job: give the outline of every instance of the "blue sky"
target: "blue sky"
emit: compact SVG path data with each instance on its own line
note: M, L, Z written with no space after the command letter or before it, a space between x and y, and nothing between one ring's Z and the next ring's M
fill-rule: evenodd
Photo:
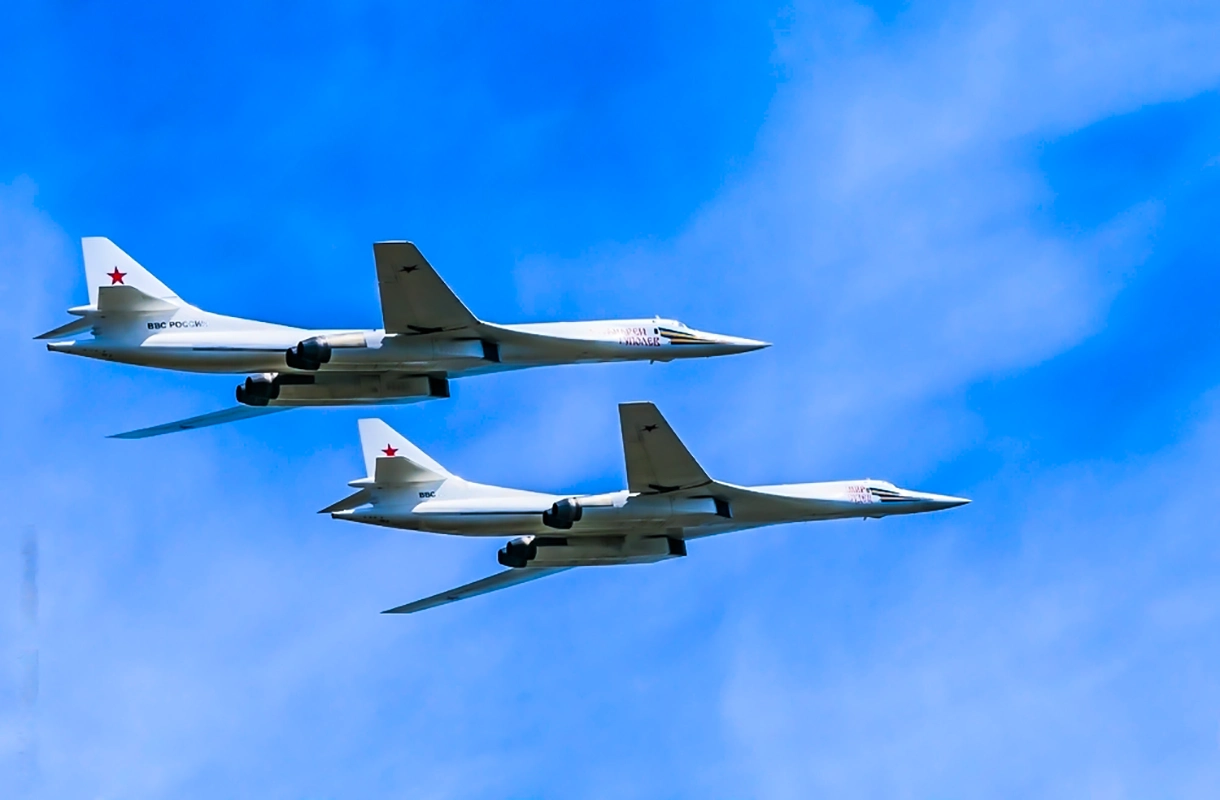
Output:
M1220 787L1220 557L1212 485L1220 467L1220 270L1220 13L1205 3L912 3L447 5L439 10L378 4L169 7L19 3L6 5L0 41L0 329L11 377L0 406L0 500L8 511L0 557L0 781L34 797L1064 797L1215 797ZM623 481L615 402L654 399L712 474L740 483L871 477L976 499L970 507L923 518L781 527L699 542L680 563L579 572L404 620L375 612L494 569L493 545L348 526L315 515L361 473L353 409L307 411L141 443L106 440L105 434L221 407L235 379L150 372L48 354L32 339L85 297L78 237L106 234L190 301L215 311L306 325L376 325L378 311L369 244L378 238L413 238L478 315L504 322L659 313L776 343L766 352L702 363L560 369L464 380L450 401L385 412L385 419L459 475L543 490L615 490ZM30 632L19 611L20 541L33 530L40 544L38 631ZM32 713L21 700L29 653L38 650L40 685Z

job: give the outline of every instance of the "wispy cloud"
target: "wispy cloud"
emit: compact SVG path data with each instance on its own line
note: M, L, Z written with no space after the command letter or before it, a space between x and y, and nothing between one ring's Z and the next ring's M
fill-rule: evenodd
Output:
M1072 797L1136 797L1159 791L1186 797L1208 797L1220 779L1215 763L1217 687L1205 667L1217 654L1211 633L1220 617L1220 599L1211 565L1217 553L1208 488L1216 473L1220 418L1213 396L1207 416L1186 443L1141 461L1081 463L1023 479L1013 474L982 491L984 502L1019 497L1023 511L985 531L956 519L940 519L936 536L910 560L884 567L884 589L849 582L818 567L800 579L781 577L788 604L803 620L776 627L765 618L767 602L747 602L722 630L734 664L721 697L725 723L748 758L741 769L751 794L770 797L970 795ZM982 560L977 537L1003 540L1004 548ZM800 628L820 631L816 642L798 634Z
M613 293L613 286L676 302L682 314L716 320L777 342L775 349L734 366L715 396L700 395L698 402L724 405L724 413L704 416L710 430L740 432L728 449L789 434L773 425L750 424L779 416L818 433L820 451L797 459L805 466L875 442L893 430L872 422L978 379L1038 362L1097 331L1126 274L1146 256L1159 219L1156 204L1137 204L1095 229L1068 236L1039 222L1037 211L1054 199L1035 168L1033 145L1101 117L1198 92L1220 80L1220 60L1208 44L1218 21L1187 6L1179 13L1159 5L1087 10L1051 4L954 6L944 13L919 8L908 13L909 25L878 33L861 10L832 5L799 6L781 52L794 77L776 99L753 160L674 242L607 248L585 272L602 280L564 281L572 265L536 259L522 266L522 285L528 292L562 286L575 306ZM919 442L921 451L938 453L933 442Z
M37 524L43 541L41 760L45 796L384 795L756 796L985 794L1142 796L1155 787L1202 798L1214 784L1214 683L1208 676L1216 608L1206 501L1217 433L1213 406L1187 443L1137 462L1093 461L1042 471L1032 464L953 474L979 501L959 513L865 525L800 526L701 542L682 563L569 575L404 622L374 612L493 568L490 543L360 529L314 516L359 469L351 412L305 413L133 446L100 435L212 404L231 380L194 380L53 356L31 341L80 296L75 236L41 210L34 177L0 191L0 340L9 358L0 439L6 458L0 496L12 524ZM1108 307L1154 246L1166 207L1142 197L1086 230L1056 230L1038 212L1054 199L1036 164L1035 145L1117 112L1193 95L1220 79L1215 12L1199 5L1078 6L1024 3L910 7L885 27L863 6L799 5L777 28L776 67L787 74L752 154L673 238L594 243L576 260L528 250L517 264L516 290L526 316L674 313L693 325L773 339L771 351L703 364L568 370L478 379L458 386L456 400L389 416L448 466L474 478L558 489L573 480L591 485L621 476L613 402L656 399L711 471L732 480L821 478L863 472L923 478L987 434L987 422L961 400L971 383L1026 369L1104 330ZM358 150L363 123L322 127ZM298 172L307 141L294 143L278 170ZM312 229L292 247L334 246L330 233ZM226 208L227 185L188 209ZM327 279L356 286L366 262ZM0 641L11 642L16 620L0 614ZM343 92L330 91L321 104L332 113Z

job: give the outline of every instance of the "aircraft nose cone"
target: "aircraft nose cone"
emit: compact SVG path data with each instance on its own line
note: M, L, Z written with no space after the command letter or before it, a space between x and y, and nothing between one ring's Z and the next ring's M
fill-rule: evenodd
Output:
M759 340L745 339L741 339L739 345L742 349L742 352L748 352L767 348L773 345L771 343Z
M770 347L772 343L742 337L726 336L716 336L716 344L720 350L727 354L746 353Z
M952 508L968 504L972 501L967 498L943 495L929 494L922 499L933 509L938 510Z
M967 498L906 490L899 490L902 498L912 504L912 510L919 512L934 511L952 508L964 505L972 502Z

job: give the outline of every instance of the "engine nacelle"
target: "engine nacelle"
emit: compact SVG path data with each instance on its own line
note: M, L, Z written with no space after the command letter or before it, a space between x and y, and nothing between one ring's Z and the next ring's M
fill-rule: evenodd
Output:
M583 509L579 502L570 498L556 502L548 511L542 513L542 522L549 527L564 530L568 530L572 528L575 522L580 521L583 515Z
M583 566L650 563L686 555L685 541L678 537L670 536L629 537L624 535L591 536L541 536L525 537L509 544L517 552L510 554L507 547L501 551L500 563L510 566L527 566L531 568L561 568ZM522 557L514 559L514 554Z
M431 398L445 398L450 396L448 381L440 377L383 372L365 373L321 372L306 373L286 372L251 376L236 388L237 400L245 405L290 407L309 406L330 406L395 402L416 402Z
M236 398L239 403L254 406L267 406L271 400L278 398L280 391L280 384L273 376L262 374L248 377L243 384L239 384L236 389Z
M497 559L501 565L512 568L523 568L538 555L538 546L534 541L533 536L516 539L511 541L498 551Z
M290 348L286 351L285 358L287 365L291 368L310 371L316 371L324 364L330 362L332 355L332 347L325 337L312 337L298 343L295 347Z

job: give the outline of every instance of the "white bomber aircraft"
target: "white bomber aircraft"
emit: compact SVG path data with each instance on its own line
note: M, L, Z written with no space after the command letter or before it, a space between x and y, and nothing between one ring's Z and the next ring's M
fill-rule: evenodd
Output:
M253 373L235 390L240 406L175 422L120 434L114 438L140 438L208 426L301 406L408 403L449 396L448 378L551 365L625 361L661 361L747 352L769 346L765 342L697 331L669 318L501 325L478 320L450 289L412 242L375 242L374 255L385 328L376 330L310 330L210 313L187 303L106 237L86 237L82 241L90 304L68 309L80 318L36 338L62 340L49 343L48 350L117 362L201 373ZM91 337L68 339L90 331Z
M382 612L413 613L582 566L650 563L687 555L687 540L733 531L783 523L850 518L874 518L947 509L969 503L968 499L901 489L886 481L864 480L744 487L713 480L699 465L652 403L638 402L619 405L628 489L617 492L579 496L546 494L472 483L452 474L379 419L360 419L359 428L367 476L349 483L359 491L320 511L338 519L417 531L483 537L519 534L498 551L498 561L508 569L481 580Z

